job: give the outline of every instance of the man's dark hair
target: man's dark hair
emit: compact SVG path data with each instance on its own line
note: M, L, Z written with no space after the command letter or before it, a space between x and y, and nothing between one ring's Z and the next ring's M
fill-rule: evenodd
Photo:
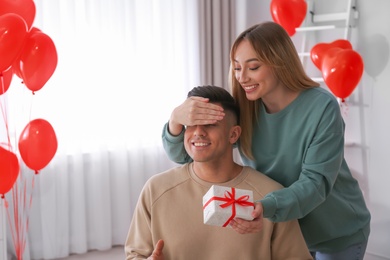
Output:
M237 103L231 94L225 89L221 87L215 86L208 85L204 86L201 86L195 87L190 91L188 93L187 97L197 96L205 98L208 98L210 103L220 103L224 110L232 111L237 118L237 122L239 122L239 117L240 113L238 104Z

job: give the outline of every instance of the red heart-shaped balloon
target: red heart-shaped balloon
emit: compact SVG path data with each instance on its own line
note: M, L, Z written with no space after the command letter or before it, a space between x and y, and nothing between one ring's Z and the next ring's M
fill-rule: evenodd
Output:
M344 49L337 47L328 50L323 58L322 65L322 74L325 82L334 95L342 99L343 100L349 96L353 92L360 80L364 69L364 65L362 57L358 53L351 49Z
M312 61L317 68L321 70L322 60L323 57L329 49L337 47L339 48L346 49L352 49L352 45L351 44L348 40L340 39L334 41L330 43L319 43L312 47L311 51L310 52L310 56Z
M296 28L300 27L305 18L307 11L307 4L305 0L272 0L270 6L271 11L271 15L274 21L282 26L287 32L292 37L296 32Z

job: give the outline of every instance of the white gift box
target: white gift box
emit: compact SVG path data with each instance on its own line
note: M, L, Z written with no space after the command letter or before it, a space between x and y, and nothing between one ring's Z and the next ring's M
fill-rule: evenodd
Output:
M209 225L220 226L224 227L228 225L231 219L236 218L240 218L248 220L253 220L251 214L254 208L253 201L253 192L250 190L237 189L235 188L216 185L213 185L209 190L203 197L203 211L204 223Z

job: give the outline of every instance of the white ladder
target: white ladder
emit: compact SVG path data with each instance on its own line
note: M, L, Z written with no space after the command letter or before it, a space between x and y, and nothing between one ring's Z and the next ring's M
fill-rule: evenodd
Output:
M350 42L354 48L354 41L352 35L352 29L356 26L359 15L356 5L357 0L345 0L347 5L344 12L327 13L323 14L315 11L316 3L319 5L329 1L317 0L306 0L307 4L307 13L304 21L301 27L296 28L296 35L302 37L301 48L299 55L303 64L304 68L309 76L317 82L326 87L326 86L321 73L314 65L311 61L310 56L311 45L309 45L310 40L312 40L311 44L314 45L321 42L329 43L338 39L344 39L350 41ZM359 149L361 154L361 160L362 164L360 185L365 186L368 182L367 150L365 128L365 114L364 110L366 106L363 101L363 96L362 89L358 88L353 102L348 102L350 107L351 106L355 107L355 112L358 114L361 140L345 140L345 147L354 150ZM319 35L323 36L324 33L327 36L331 35L331 37L326 37L319 41ZM315 72L318 76L318 72L321 76L320 77L312 76ZM312 66L313 71L309 71L310 66ZM310 38L313 33L318 33ZM368 199L368 194L365 194L366 198ZM326 31L332 32L327 34Z
M333 30L343 30L343 36L336 38L339 39L343 39L351 41L351 31L353 27L355 27L358 16L358 12L356 6L356 0L346 0L347 4L347 8L344 12L330 13L322 14L315 11L315 0L306 0L307 4L307 13L304 21L301 27L296 28L296 33L302 34L302 38L301 49L299 53L298 53L305 68L309 67L308 61L310 61L310 51L312 46L307 43L309 42L308 33L315 33L319 31ZM318 82L323 82L323 77L312 77L312 79ZM336 39L331 39L327 41L329 43Z

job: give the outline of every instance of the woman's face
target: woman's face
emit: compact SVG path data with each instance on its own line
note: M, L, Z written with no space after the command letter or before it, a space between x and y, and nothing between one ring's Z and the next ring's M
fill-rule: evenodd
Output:
M244 39L237 47L234 57L234 69L235 77L242 87L246 94L247 99L253 101L262 98L263 100L272 95L281 85L278 79L274 75L271 68L258 60L256 53L253 48L249 41Z

